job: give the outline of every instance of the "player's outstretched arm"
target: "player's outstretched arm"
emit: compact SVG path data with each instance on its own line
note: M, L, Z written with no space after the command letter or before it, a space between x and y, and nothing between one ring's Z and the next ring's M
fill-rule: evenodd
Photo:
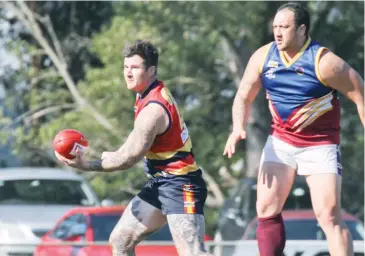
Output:
M159 104L149 104L140 112L135 121L134 128L123 145L116 152L104 152L101 160L94 161L90 161L84 170L97 171L107 171L105 172L128 169L136 164L150 149L157 135L165 131L167 127L167 115L164 109Z
M247 65L239 86L236 94L234 100L232 108L232 132L229 137L226 144L223 154L231 158L235 151L235 147L237 143L240 139L244 139L246 135L244 128L250 115L251 110L251 106L259 91L262 86L261 81L260 75L260 71L262 64L264 60L264 55L267 45L257 50L251 57Z
M263 60L262 59L261 48L252 55L247 65L244 73L239 85L233 104L232 108L232 112L233 130L239 130L243 129L246 123L250 113L250 108L259 91L261 87L261 82L259 68L260 70L260 64Z
M359 116L361 121L364 127L364 82L360 75L350 66L342 59L330 51L326 51L322 56L319 63L319 72L322 79L328 86L342 93L346 96L352 101L356 104Z

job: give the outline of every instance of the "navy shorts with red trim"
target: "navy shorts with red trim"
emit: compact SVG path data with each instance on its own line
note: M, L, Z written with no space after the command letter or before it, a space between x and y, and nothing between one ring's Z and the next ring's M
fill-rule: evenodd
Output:
M185 175L170 175L167 177L162 176L156 177L151 177L148 182L138 195L143 200L161 210L163 214L167 215L172 214L204 214L204 206L207 196L207 189L206 184L202 176L201 169Z

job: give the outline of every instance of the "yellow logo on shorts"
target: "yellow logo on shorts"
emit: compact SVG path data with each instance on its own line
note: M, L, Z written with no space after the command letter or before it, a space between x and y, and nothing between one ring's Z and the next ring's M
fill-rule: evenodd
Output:
M196 213L195 204L194 192L191 184L184 184L183 187L183 191L184 209L184 213L191 214L192 214Z

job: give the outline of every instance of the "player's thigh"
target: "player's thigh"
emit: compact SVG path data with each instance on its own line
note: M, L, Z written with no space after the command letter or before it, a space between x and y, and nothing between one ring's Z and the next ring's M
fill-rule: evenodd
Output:
M179 255L190 256L196 255L200 252L204 252L204 246L205 224L204 215L200 214L168 214L167 217L168 224L176 247L179 253Z
M279 163L269 162L265 162L260 169L257 182L257 201L256 205L258 217L267 217L275 215L281 212L282 209L287 198L294 181L296 173L294 169L287 165Z
M313 209L316 214L319 218L323 217L328 218L334 217L341 218L341 187L342 179L340 175L332 173L322 173L320 174L315 174L306 176L307 183L310 190L311 198Z
M165 215L174 214L204 214L204 207L207 196L207 189L206 184L202 176L201 169L193 173L167 178L161 178L161 183L158 189L158 198L161 203L161 207L162 211Z
M111 240L121 238L127 238L132 241L136 241L140 239L144 236L162 227L166 222L166 216L162 214L161 210L144 201L140 197L136 196L132 200L128 205L117 224L113 230L111 234Z
M334 144L329 145L311 146L312 147L300 148L295 155L295 159L297 163L298 167L297 171L298 175L306 175L306 176L314 174L335 174L342 175L341 155L339 146Z
M286 200L294 181L296 174L296 163L294 157L293 158L295 148L281 141L270 136L265 145L262 155L258 174L257 187L257 213L259 217L267 217L280 213Z
M204 236L205 232L204 211L204 207L207 196L207 189L206 184L202 177L202 173L200 170L186 175L181 175L162 180L161 186L159 186L159 200L162 205L162 212L167 215L167 220L177 249L180 255L187 256L203 255L204 249Z

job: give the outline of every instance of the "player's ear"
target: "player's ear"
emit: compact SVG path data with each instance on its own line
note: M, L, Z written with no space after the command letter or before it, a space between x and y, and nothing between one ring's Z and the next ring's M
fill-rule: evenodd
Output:
M156 73L156 66L152 66L148 68L148 72L150 76L154 76Z
M298 29L300 35L303 36L305 35L306 28L307 27L303 24L299 26Z

